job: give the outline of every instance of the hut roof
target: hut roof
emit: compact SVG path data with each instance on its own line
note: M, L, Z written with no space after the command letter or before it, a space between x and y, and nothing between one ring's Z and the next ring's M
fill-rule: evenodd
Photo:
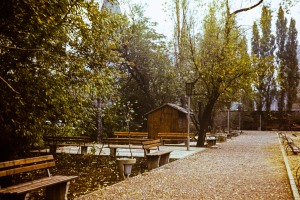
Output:
M179 106L175 104L167 103L163 105L145 114L147 115L166 106L169 106L183 113L188 114L188 111L186 109Z

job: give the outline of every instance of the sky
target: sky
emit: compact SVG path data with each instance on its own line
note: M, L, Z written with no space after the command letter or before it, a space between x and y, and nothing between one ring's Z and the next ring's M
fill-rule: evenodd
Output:
M150 18L151 21L158 22L158 25L156 29L158 33L160 33L170 37L172 36L173 24L172 19L169 15L171 14L166 12L166 3L169 4L173 1L171 0L128 0L132 3L135 3L145 5L145 16ZM262 5L252 10L238 14L238 23L246 28L249 27L247 33L249 40L251 35L251 28L253 24L254 20L258 20L261 15L261 11ZM286 17L289 22L292 16L296 21L296 27L298 31L298 42L300 45L300 2L299 2L290 9L290 14L286 13ZM273 28L275 32L275 22L277 15L280 0L270 0L265 2L271 2L271 8L274 12L273 13L273 21L274 19ZM253 4L253 2L258 2L258 0L252 0L252 3L247 0L240 0L238 5L236 4L237 0L230 0L235 3L232 7L237 8L246 7ZM203 0L208 2L211 0Z

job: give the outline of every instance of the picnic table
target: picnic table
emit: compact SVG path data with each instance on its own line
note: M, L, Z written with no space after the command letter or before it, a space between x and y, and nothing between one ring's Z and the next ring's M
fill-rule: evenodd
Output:
M45 146L49 146L50 152L51 154L55 154L58 146L78 146L81 151L81 154L87 154L87 150L88 146L92 146L93 145L89 144L91 142L91 138L86 136L45 136L43 139L45 143Z

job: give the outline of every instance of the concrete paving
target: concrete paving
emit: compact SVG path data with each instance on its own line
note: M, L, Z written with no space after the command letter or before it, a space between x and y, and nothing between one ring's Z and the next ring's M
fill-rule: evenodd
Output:
M160 146L160 150L172 150L172 153L170 154L170 158L175 159L179 159L187 157L192 155L198 152L205 150L205 148L201 147L196 147L196 143L195 142L191 142L189 151L187 150L187 146L184 144L168 145ZM133 157L144 157L144 153L143 149L131 149L131 152L130 151L129 149L123 149L119 148L121 149L117 149L117 157L131 157L131 153ZM76 154L80 153L80 151L79 147L73 146L69 146L65 147L60 147L57 149L57 153L65 153ZM95 144L94 147L88 147L88 153L92 154L92 151L95 150L95 155L99 155L100 150L102 145L100 144ZM104 147L101 151L101 156L109 156L110 152L109 147L108 149L105 145ZM48 150L42 150L45 151L50 151Z

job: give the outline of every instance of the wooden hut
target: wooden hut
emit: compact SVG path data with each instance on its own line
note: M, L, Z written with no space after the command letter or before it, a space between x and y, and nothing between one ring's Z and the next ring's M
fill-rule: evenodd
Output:
M161 132L166 133L182 133L187 132L188 121L187 119L188 115L188 111L185 109L177 105L168 103L162 106L155 109L147 113L147 124L149 136L149 138L156 139L157 137L157 133Z

